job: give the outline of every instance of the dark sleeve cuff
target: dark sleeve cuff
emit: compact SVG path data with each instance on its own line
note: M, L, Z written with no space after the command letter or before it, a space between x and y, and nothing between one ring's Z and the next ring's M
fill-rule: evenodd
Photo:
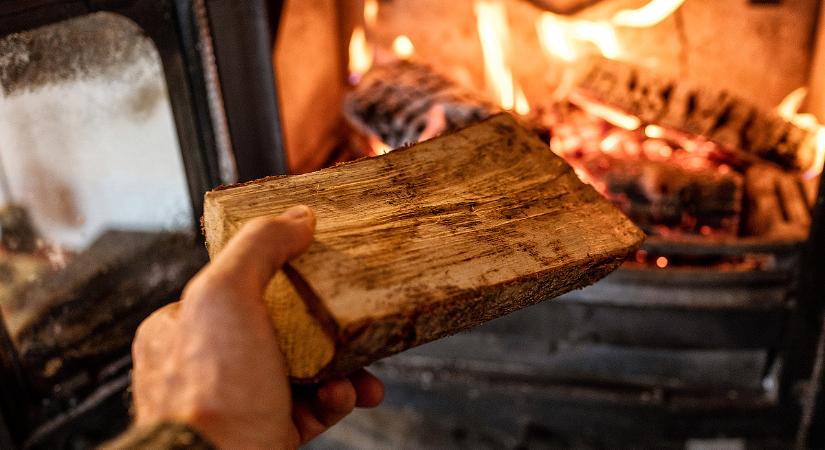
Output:
M196 431L186 424L170 422L164 422L151 427L131 428L114 440L103 445L99 450L174 450L181 449L216 450L214 446Z

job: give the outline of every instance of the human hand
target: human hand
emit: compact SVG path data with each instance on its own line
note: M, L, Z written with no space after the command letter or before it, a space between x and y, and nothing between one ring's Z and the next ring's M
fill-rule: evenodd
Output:
M285 262L305 251L313 239L315 216L310 208L298 205L276 218L259 218L245 225L209 265L204 267L186 286L180 302L161 308L144 321L138 329L133 345L133 394L137 426L150 426L166 420L187 423L220 448L295 448L321 433L351 412L356 407L374 407L383 399L383 384L363 369L347 379L332 381L293 394L282 355L262 296L269 281Z

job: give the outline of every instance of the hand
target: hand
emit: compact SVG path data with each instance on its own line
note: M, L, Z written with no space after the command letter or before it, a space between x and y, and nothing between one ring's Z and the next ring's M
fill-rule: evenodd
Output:
M305 251L313 239L315 216L310 208L298 205L278 217L257 219L245 225L212 262L203 268L187 285L180 301L158 310L139 326L133 346L133 392L137 426L149 426L162 421L174 421L188 423L219 448L295 448L321 433L351 412L355 406L374 407L383 399L383 384L364 370L346 379L328 382L293 395L288 379L283 355L280 350L262 296L269 281L285 262Z

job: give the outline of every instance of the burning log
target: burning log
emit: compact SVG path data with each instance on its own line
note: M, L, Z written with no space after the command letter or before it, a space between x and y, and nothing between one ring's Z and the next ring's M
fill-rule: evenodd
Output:
M373 135L392 148L415 143L443 132L450 132L477 122L498 111L497 107L426 65L402 60L374 67L367 72L352 92L345 97L344 115L361 133Z
M805 188L797 176L785 172L767 164L758 164L750 167L745 174L745 208L747 212L743 230L750 235L792 240L806 239L811 220L811 207L806 196Z
M721 173L715 170L687 170L669 163L644 160L617 159L602 155L586 163L591 173L598 174L605 181L607 195L638 225L651 234L660 234L663 226L670 230L695 234L737 236L742 200L742 177L734 172ZM607 169L598 169L597 165Z
M705 137L721 145L737 157L752 161L759 160L773 162L788 170L798 170L808 168L815 138L813 134L786 121L774 113L764 111L744 100L726 92L698 87L688 82L674 79L626 64L613 61L604 61L595 65L581 83L580 88L585 94L619 108L640 118L643 122L662 125ZM799 151L810 147L811 152Z
M545 144L503 113L456 133L387 154L299 176L271 178L206 193L204 228L211 256L216 255L241 225L255 217L276 214L299 202L313 206L319 220L314 242L308 252L290 263L274 279L265 293L292 378L302 382L344 375L382 357L439 338L590 283L616 268L641 242L644 234L591 187L580 182L569 165L550 151Z

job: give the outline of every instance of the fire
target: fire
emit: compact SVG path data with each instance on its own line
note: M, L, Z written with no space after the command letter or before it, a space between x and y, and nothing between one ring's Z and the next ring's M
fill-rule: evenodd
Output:
M547 53L566 62L575 61L588 53L581 49L583 43L589 43L596 47L602 56L609 59L619 59L622 55L622 48L616 32L616 27L627 27L642 28L655 26L671 15L683 4L685 0L652 0L640 8L631 10L620 10L610 18L605 20L586 20L557 15L550 12L545 12L540 15L536 23L537 34L540 42Z
M371 150L374 155L382 155L388 153L393 149L389 145L385 144L380 138L371 133L367 135L368 144Z
M377 19L379 8L378 0L366 0L364 4L364 20L365 24L369 27L375 26Z
M570 34L566 28L566 24L554 14L548 12L541 15L536 24L539 41L547 53L552 54L564 61L571 62L576 60L578 56L575 46Z
M628 27L644 28L654 26L661 22L675 12L684 2L684 0L652 0L641 8L633 10L623 10L618 12L612 17L611 21L614 25Z
M526 98L514 78L507 60L507 50L509 42L509 31L506 12L504 4L498 1L490 0L477 0L474 5L475 12L477 19L477 29L481 43L484 60L486 82L493 92L501 107L508 110L514 110L520 114L527 114L530 108Z
M796 89L786 96L776 109L777 114L787 121L814 134L814 154L811 164L804 173L803 177L807 179L814 178L822 172L825 164L825 126L821 125L814 114L806 113L798 113L807 95L807 88L801 87Z
M393 48L393 52L400 58L405 60L410 58L413 54L415 50L414 46L410 39L405 35L400 35L394 39L392 46Z
M649 138L654 139L660 139L666 136L666 131L663 127L656 125L651 125L646 126L644 130L645 135Z
M603 57L611 59L616 59L621 56L621 49L614 27L607 21L596 21L566 18L549 12L543 12L537 20L536 27L539 40L546 52L564 61L572 62L584 55L577 48L582 42L588 42L595 46Z
M656 259L656 266L663 269L667 267L669 263L668 259L665 256L661 256Z
M599 102L592 101L575 91L571 93L569 98L571 102L585 111L594 116L599 117L612 124L623 129L632 131L638 129L642 123L638 117L628 114L620 110Z
M372 65L374 55L372 47L367 41L364 28L360 26L356 26L353 31L351 37L348 50L349 58L349 66L350 82L354 84L360 79L362 75L368 71Z

